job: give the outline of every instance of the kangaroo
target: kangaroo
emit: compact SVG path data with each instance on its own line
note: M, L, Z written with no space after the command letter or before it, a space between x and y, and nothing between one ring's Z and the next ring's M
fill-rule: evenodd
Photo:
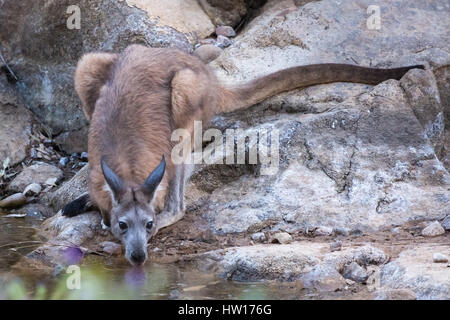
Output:
M174 165L170 156L173 145L171 138L172 131L178 128L187 129L193 138L193 126L194 120L207 124L215 114L244 109L279 93L301 87L334 82L350 82L377 84L388 79L399 79L411 68L425 68L420 65L389 69L381 69L342 64L319 64L294 67L276 72L241 85L226 87L220 84L210 68L197 57L176 49L160 48L150 48L139 45L130 45L121 54L103 53L88 53L81 58L77 66L75 76L75 89L82 103L83 112L90 123L88 146L90 172L89 181L89 193L66 205L61 211L64 216L71 217L87 211L92 205L98 208L103 218L102 222L125 247L125 257L134 265L143 264L147 258L147 243L158 230L174 223L184 216L184 189L192 168L184 164Z

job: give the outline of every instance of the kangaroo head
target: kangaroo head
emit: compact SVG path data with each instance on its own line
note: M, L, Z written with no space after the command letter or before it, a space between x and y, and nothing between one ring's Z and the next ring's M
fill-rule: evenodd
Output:
M112 199L112 209L110 213L110 229L112 234L123 243L125 250L125 256L130 263L134 265L141 265L147 260L147 243L156 231L154 226L155 216L155 210L152 204L155 192L163 177L165 170L165 160L163 156L161 161L157 168L151 173L142 185L130 185L124 182L106 163L103 157L101 163L102 170Z

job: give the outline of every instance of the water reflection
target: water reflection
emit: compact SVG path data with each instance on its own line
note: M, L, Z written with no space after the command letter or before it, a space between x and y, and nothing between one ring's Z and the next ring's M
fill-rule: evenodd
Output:
M69 277L74 273L67 273L67 267L62 265L55 269L60 271L46 276L41 272L31 269L24 274L19 275L11 271L14 264L24 255L33 250L38 239L34 235L39 222L25 219L13 219L0 216L0 299L305 299L320 298L316 296L307 295L300 285L294 283L284 284L275 282L253 283L240 283L217 278L214 274L204 273L189 265L148 263L143 267L131 267L124 259L118 258L105 259L104 257L89 255L84 256L80 248L74 247L67 248L64 254L67 265L80 265L80 289L69 289L67 285Z

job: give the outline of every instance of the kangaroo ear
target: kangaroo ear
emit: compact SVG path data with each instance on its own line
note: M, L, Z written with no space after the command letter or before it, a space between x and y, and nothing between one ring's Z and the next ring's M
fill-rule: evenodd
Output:
M118 175L107 165L105 160L102 156L101 163L102 170L106 181L112 192L114 199L112 200L117 201L124 194L126 190L125 185Z
M163 178L165 171L165 159L164 154L160 163L156 169L151 173L150 174L141 187L141 189L145 195L151 197Z

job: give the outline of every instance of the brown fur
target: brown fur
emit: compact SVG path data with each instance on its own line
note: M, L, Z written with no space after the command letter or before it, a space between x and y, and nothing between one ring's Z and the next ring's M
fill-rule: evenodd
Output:
M198 58L175 49L148 48L140 45L129 46L122 54L91 53L84 56L78 64L75 79L75 88L82 102L84 112L90 121L89 141L90 185L90 194L92 199L99 207L107 224L112 205L110 194L104 188L105 182L100 165L100 160L103 155L108 164L122 180L131 185L141 185L147 177L160 163L161 155L165 155L167 164L166 173L161 184L163 190L157 194L157 205L162 208L170 181L174 178L175 169L170 157L172 148L171 137L172 131L178 128L185 128L193 135L193 120L202 120L205 126L214 114L247 107L283 91L310 85L338 81L348 81L375 84L390 78L399 79L410 67L386 70L336 64L313 65L291 68L257 79L247 84L231 88L222 87L208 67Z

